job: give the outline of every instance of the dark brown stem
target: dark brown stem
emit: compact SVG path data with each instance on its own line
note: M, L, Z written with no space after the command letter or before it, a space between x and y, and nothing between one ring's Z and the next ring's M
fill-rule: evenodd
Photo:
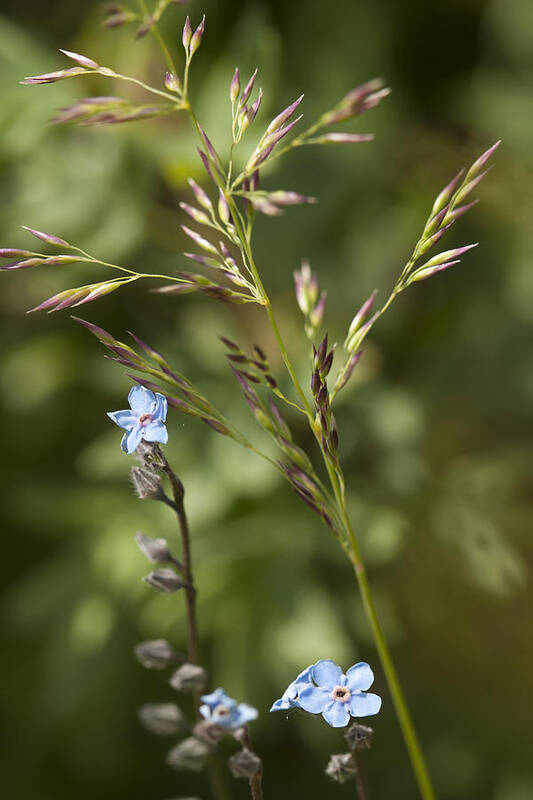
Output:
M354 776L355 781L359 800L368 800L368 796L362 773L360 756L358 751L355 748L352 752L352 756L356 767L356 772Z
M193 580L191 555L190 532L184 506L184 497L185 491L181 481L172 470L166 458L162 455L165 473L169 479L172 489L174 500L173 506L177 516L181 536L182 554L182 571L186 604L186 608L188 632L188 643L187 647L188 659L191 663L199 664L200 660L199 641L196 614L196 591Z
M262 769L258 774L249 778L250 791L252 800L263 800L262 777ZM243 749L246 749L252 751L252 746L251 739L247 725L242 730L240 737Z

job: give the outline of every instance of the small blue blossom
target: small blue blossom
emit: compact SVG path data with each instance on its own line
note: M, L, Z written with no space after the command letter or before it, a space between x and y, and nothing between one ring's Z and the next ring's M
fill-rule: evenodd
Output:
M346 727L351 717L363 717L377 714L381 707L381 699L378 695L364 691L372 685L374 678L373 672L367 663L361 661L349 668L345 675L337 664L331 660L320 660L303 672L297 678L287 689L283 696L272 706L271 711L295 707L300 708L310 713L321 713L326 722L333 727Z
M130 409L113 412L107 412L108 416L120 427L126 430L121 442L121 449L128 454L133 454L142 439L151 442L168 443L168 432L164 424L166 419L167 409L167 399L161 393L155 393L141 385L135 385L130 391L128 397Z
M303 689L312 685L311 673L313 664L299 674L297 677L287 688L280 699L276 700L269 711L287 710L299 706L298 702L299 692Z
M200 706L200 713L206 720L219 726L230 730L234 730L245 725L250 721L256 719L258 715L257 709L245 703L238 703L227 695L223 689L219 688L213 692L202 696L203 705Z

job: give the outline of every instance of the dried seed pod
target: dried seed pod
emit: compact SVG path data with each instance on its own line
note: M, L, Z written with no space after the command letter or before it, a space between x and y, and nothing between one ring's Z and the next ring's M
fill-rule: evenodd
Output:
M158 592L165 593L173 593L182 588L184 584L176 573L170 568L164 568L153 571L143 578L143 581L147 583Z
M167 562L178 563L169 550L167 541L163 538L153 538L138 532L134 537L137 544L142 553L153 563ZM132 468L135 469L143 469L141 468Z
M199 772L203 770L210 752L208 745L194 737L189 737L178 744L167 754L166 763L176 769L181 769Z
M344 783L353 777L357 772L357 767L355 762L351 753L342 753L332 755L325 770L326 775L336 782Z
M207 720L202 720L195 725L193 729L193 733L195 737L205 742L209 745L216 745L222 738L228 734L227 729Z
M172 703L165 703L163 704L146 704L140 707L138 714L141 723L150 731L158 735L171 735L176 733L184 728L186 724L185 718L182 712L176 704Z
M360 750L367 749L371 746L373 734L373 729L367 726L362 725L359 723L355 722L347 728L344 737L351 750Z
M200 665L189 663L184 663L175 671L170 680L170 684L175 690L187 692L204 689L207 684L207 672Z
M142 642L135 646L134 651L137 659L141 665L148 669L163 669L175 663L181 659L178 654L166 640L161 639Z
M158 474L150 470L140 467L135 466L131 468L130 475L136 494L141 499L146 499L165 500L166 496L163 490L160 478ZM142 550L142 548L136 536L136 540ZM156 541L165 541L163 540L153 540ZM166 559L157 559L160 560L168 560Z
M235 778L245 778L250 779L262 774L262 763L260 758L253 752L248 749L244 749L231 756L228 762L229 767L232 774Z

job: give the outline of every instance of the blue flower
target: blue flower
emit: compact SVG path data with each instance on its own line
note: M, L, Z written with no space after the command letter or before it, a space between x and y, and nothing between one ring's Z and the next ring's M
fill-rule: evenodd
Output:
M271 710L279 710L285 708L298 707L310 713L321 713L326 722L333 727L346 727L351 717L362 717L377 714L381 706L381 699L378 695L364 691L373 684L374 676L368 664L361 662L354 665L343 674L341 668L331 660L321 660L303 672L288 688L280 700L275 702Z
M121 442L121 449L129 455L134 452L142 439L151 442L168 443L168 433L164 424L167 412L167 399L162 394L153 392L140 385L135 385L130 391L128 397L130 409L113 412L107 412L108 416L120 427L126 430Z
M276 700L269 711L287 710L299 706L298 702L299 692L303 689L312 685L311 672L314 666L312 665L299 674L297 677L287 688L280 699Z
M229 697L223 689L219 688L213 692L202 696L203 705L200 706L200 713L206 720L219 726L230 730L234 730L245 725L250 721L256 719L258 715L258 710L249 705L244 703L238 704L236 701Z

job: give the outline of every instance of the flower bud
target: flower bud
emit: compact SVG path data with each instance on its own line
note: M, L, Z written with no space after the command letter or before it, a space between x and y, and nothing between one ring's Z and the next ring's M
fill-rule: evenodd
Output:
M205 688L207 684L207 673L201 666L190 663L184 663L175 671L170 680L170 684L176 691L186 691L201 690Z
M209 747L203 742L194 737L189 737L178 744L167 754L166 763L176 769L181 769L200 772L204 767L210 752Z
M158 735L171 735L176 733L184 727L185 719L183 714L176 704L172 703L167 703L163 704L145 704L139 708L138 715L141 722L149 731Z
M142 642L135 646L134 651L136 657L142 666L148 669L163 669L177 662L180 657L167 641L163 639Z

